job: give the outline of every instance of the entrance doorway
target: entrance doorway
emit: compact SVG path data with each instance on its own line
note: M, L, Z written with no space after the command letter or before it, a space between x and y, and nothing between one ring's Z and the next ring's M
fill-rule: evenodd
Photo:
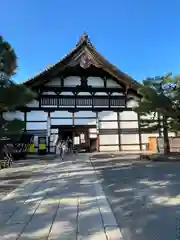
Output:
M65 142L68 138L73 139L73 132L70 130L64 130L60 129L59 132L59 137L61 140L65 140Z
M90 152L94 152L97 151L97 138L94 138L90 139Z
M51 128L56 129L54 128L58 129L58 131L59 139L64 140L65 140L69 137L71 140L72 138L73 146L79 151L84 150L88 152L92 150L90 149L94 149L94 145L96 140L91 141L90 137L89 136L89 129L92 128L96 128L96 125L77 125L73 126L69 125L52 125Z

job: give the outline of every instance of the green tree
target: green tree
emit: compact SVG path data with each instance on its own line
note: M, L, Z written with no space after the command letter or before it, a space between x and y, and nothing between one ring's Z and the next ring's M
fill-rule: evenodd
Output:
M178 119L179 112L179 108L177 100L180 95L178 84L179 79L177 77L173 77L170 73L165 76L161 77L149 78L143 81L143 85L139 88L138 92L142 97L138 105L134 110L141 116L141 122L143 130L149 132L156 131L161 128L163 129L164 147L164 153L167 154L170 152L170 147L168 135L168 130L174 131L180 129L180 122ZM157 122L157 115L161 120Z
M17 57L14 51L11 46L1 35L0 38L0 141L1 139L0 152L1 154L0 159L2 159L2 150L3 142L2 140L12 134L20 134L24 127L24 122L18 119L8 119L4 117L4 113L12 112L16 110L17 107L25 106L28 103L33 100L37 96L30 89L26 88L24 84L17 84L12 81L11 78L15 73L17 68Z

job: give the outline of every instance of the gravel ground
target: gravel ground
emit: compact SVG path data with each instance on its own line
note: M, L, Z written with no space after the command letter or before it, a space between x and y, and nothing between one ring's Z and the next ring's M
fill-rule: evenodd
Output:
M92 158L92 163L99 174L102 184L118 223L122 231L125 240L176 240L180 239L180 163L176 162L168 163L152 162L144 161L145 162L137 161L138 155L126 155L115 159L111 158Z

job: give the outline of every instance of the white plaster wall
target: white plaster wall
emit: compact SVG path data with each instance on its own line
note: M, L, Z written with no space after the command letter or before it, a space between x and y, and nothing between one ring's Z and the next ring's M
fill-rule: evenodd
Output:
M64 86L67 87L73 87L77 85L80 85L81 83L81 78L76 76L69 76L65 78L64 81Z
M96 113L91 111L77 111L79 112L75 112L74 116L75 118L78 117L84 117L84 116L88 117L92 117L96 118Z
M119 113L120 116L120 120L138 120L137 114L133 111L124 111Z
M100 145L107 144L119 144L118 141L118 134L114 134L112 135L101 135L99 136L100 140L99 138L100 142Z
M94 87L100 87L104 88L104 80L102 78L98 77L88 77L87 81L88 79L88 85L90 85Z
M117 120L117 113L112 111L105 111L101 112L98 114L99 120L109 120L109 121L113 120Z
M128 145L135 144L139 144L139 134L121 134L121 144L130 144Z
M118 122L112 122L112 120L118 121L117 120L117 113L112 111L103 111L105 112L101 112L98 114L99 120L107 120L110 122L99 122L99 128L101 129L106 128L113 129L118 128L117 123ZM100 144L118 144L118 134L108 135L102 135L100 134L99 136ZM117 147L119 146L101 146L100 149L100 151L112 151L119 148Z
M71 117L72 119L72 113L71 113L67 111L55 111L51 113L51 117Z
M70 119L51 119L51 125L72 125L73 121L72 123L72 118Z
M60 78L55 78L51 80L51 81L44 85L47 86L60 86L61 82Z
M77 76L69 76L64 79L64 86L66 87L70 87L74 86L82 84L81 83L81 78ZM88 85L90 85L94 87L104 87L104 80L102 78L98 77L89 77L87 78L88 82ZM44 85L47 86L60 86L61 82L60 78L55 78L46 84ZM121 88L121 87L118 83L111 79L107 79L107 87L117 87Z
M61 92L60 95L70 96L74 96L75 95L71 92Z
M90 96L92 95L88 92L80 92L79 91L78 96Z
M107 79L107 87L115 87L122 88L117 82L111 79Z
M110 95L113 96L122 96L124 94L122 93L114 92Z
M31 122L27 122L26 125L27 130L40 130L47 129L47 123L43 122L33 123Z
M92 120L93 119L74 119L74 124L77 125L95 125L96 123L96 119Z
M123 128L121 129L126 128L130 129L133 128L138 128L138 122L132 122L134 121L130 122L124 122L126 121L122 122L120 120L120 128Z
M95 96L107 96L109 95L105 92L97 92L96 91Z
M117 151L115 152L119 151L119 146L100 146L99 148L101 153L102 152L108 152Z
M37 120L42 121L43 120L47 120L47 113L43 111L30 111L32 112L27 112L27 121L36 121ZM37 124L36 122L35 124Z
M52 112L51 115L51 125L72 125L73 121L72 123L72 113L71 113L67 111L54 111L56 112ZM61 118L66 118L66 117L69 119L63 119ZM54 116L57 119L53 119Z
M78 111L80 112L76 112L74 115L74 124L77 125L92 125L96 124L96 113L95 113L91 111ZM82 118L81 117L85 119L79 119L77 118ZM88 117L91 117L91 119L88 119Z
M117 129L118 128L118 124L119 123L110 121L108 122L100 122L99 124L99 128L102 129Z

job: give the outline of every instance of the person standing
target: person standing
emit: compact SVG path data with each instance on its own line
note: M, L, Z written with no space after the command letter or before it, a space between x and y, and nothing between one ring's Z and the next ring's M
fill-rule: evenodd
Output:
M69 136L67 139L68 151L70 154L72 151L72 140Z

